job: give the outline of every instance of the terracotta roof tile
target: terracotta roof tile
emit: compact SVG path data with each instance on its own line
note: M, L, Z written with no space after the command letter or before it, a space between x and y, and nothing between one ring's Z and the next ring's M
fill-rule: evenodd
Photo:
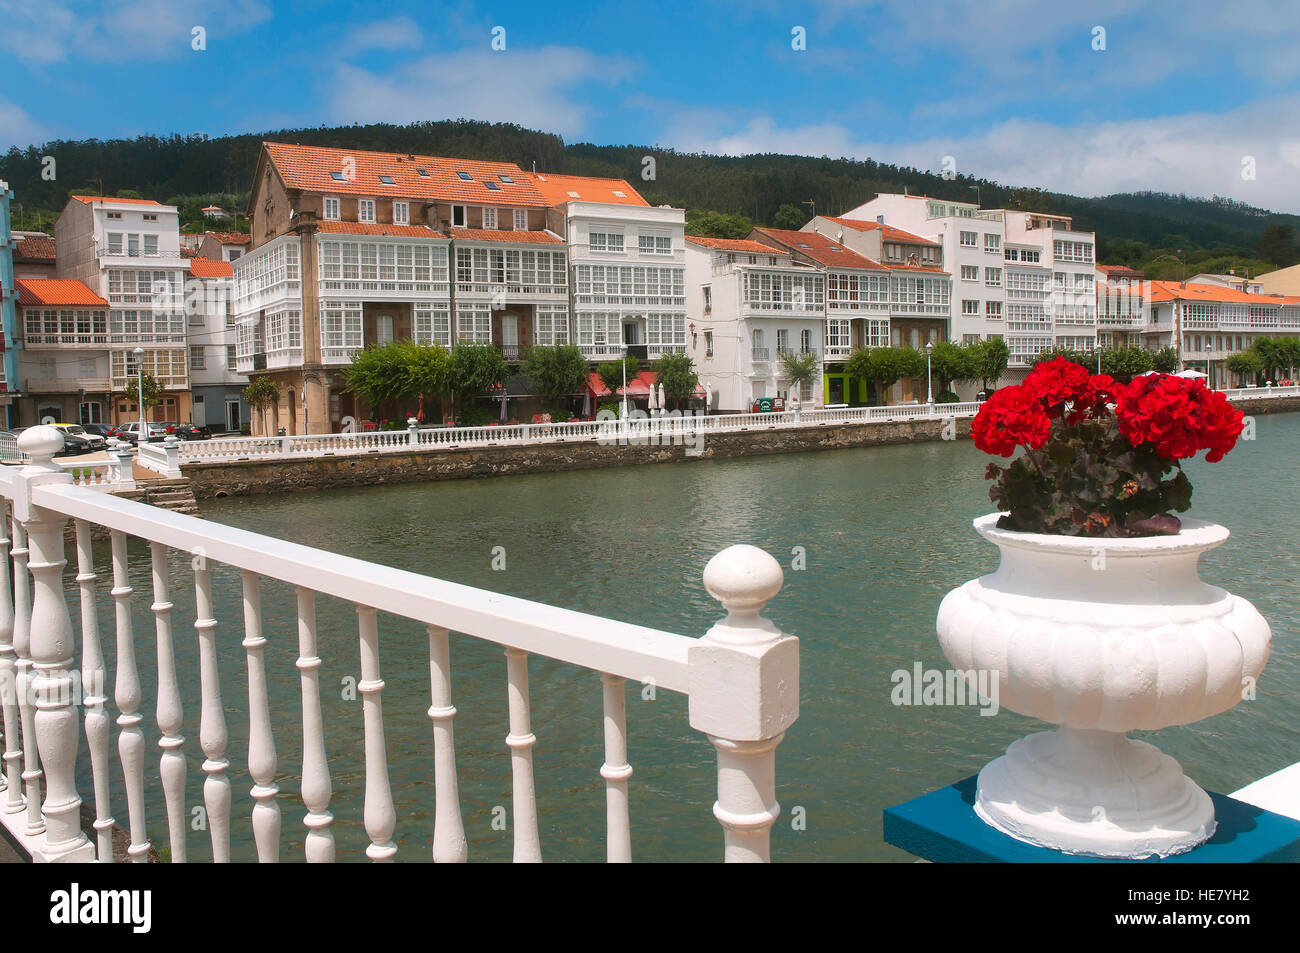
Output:
M686 241L705 247L723 251L768 254L785 254L782 250L776 249L769 245L757 241L746 239L726 239L687 235Z
M513 243L544 244L563 244L563 240L551 232L537 230L531 231L491 230L462 228L453 228L450 232L451 237L458 240Z
M190 262L190 273L196 278L212 278L233 277L233 269L231 263L199 257L195 257Z
M112 204L125 204L148 205L157 206L162 204L154 200L99 196L74 195L70 197L87 204L97 203Z
M875 221L868 221L822 216L826 220L862 232L878 230L883 228L883 236L886 240L935 246L939 246L939 242L930 240L887 224L883 225Z
M213 236L220 244L247 245L251 244L251 234L228 232L221 232L209 231L204 233L205 236Z
M427 226L421 225L386 224L330 221L319 221L318 230L325 233L373 235L380 236L438 238L446 238L447 236Z
M530 178L541 195L556 206L572 201L583 201L599 203L645 206L650 204L623 179L566 175L529 173Z
M93 306L107 308L110 304L80 281L64 279L45 279L15 279L19 304L25 306Z
M263 146L288 187L319 194L339 194L409 198L506 207L547 207L548 203L525 172L513 163L355 150L266 142ZM351 160L349 169L344 168L344 160ZM383 181L381 175L392 179L391 183Z
M1280 304L1281 298L1264 294L1242 292L1234 289L1216 285L1195 283L1182 283L1170 281L1150 281L1149 301L1162 302L1175 300L1192 301L1206 301L1255 304L1259 305Z
M850 249L820 233L766 228L755 228L756 232L766 235L793 251L800 252L821 264L832 267L866 270L887 270L884 266Z
M54 239L46 237L29 237L18 240L15 251L17 259L34 260L43 260L54 261L56 257L56 248Z

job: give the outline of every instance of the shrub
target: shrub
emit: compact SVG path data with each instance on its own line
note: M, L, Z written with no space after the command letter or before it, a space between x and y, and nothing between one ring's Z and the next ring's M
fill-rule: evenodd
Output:
M941 403L945 404L950 403L955 403L959 402L959 398L957 394L951 391L944 391L935 398L935 403Z
M461 412L458 419L458 425L468 427L486 426L499 419L489 411L481 407L475 406L467 406Z

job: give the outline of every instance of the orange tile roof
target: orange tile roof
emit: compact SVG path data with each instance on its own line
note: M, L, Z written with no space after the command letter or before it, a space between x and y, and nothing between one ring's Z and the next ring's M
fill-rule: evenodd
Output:
M826 266L865 270L887 270L884 266L848 248L820 233L756 227L755 231L770 237L791 251L799 252Z
M458 240L493 242L540 244L563 244L563 240L549 231L524 231L453 228L450 232L451 237Z
M200 257L198 251L193 249L182 246L180 249L180 254L182 258L187 258L191 259Z
M251 244L251 234L228 232L221 232L209 231L204 233L205 236L212 236L222 244L247 245Z
M747 239L726 239L687 235L686 241L709 248L726 251L767 254L784 254L784 252L764 243Z
M56 248L54 239L46 237L29 237L18 240L16 247L16 257L20 259L54 261L56 257Z
M354 234L401 237L446 238L444 234L424 225L363 223L336 221L318 222L318 230L325 233Z
M939 246L939 242L930 240L887 224L883 225L875 221L866 221L824 216L819 216L829 221L863 232L883 229L883 238L888 240L916 244Z
M529 173L531 179L541 195L556 207L571 201L583 201L600 203L645 206L650 204L623 179L566 175Z
M1242 292L1234 289L1216 285L1195 283L1182 283L1170 281L1150 281L1149 301L1160 302L1176 300L1191 301L1207 301L1256 304L1282 304L1281 297L1263 294Z
M340 194L405 198L512 207L547 207L548 203L522 169L513 163L366 151L266 142L263 147L288 187L319 194ZM331 173L347 174L343 166L345 158L353 162L351 178L337 181ZM393 178L393 184L382 182L381 174ZM497 188L489 188L484 184L492 181ZM470 179L462 179L459 172L465 172Z
M64 279L48 279L20 278L15 280L19 304L25 306L92 306L108 308L109 303L94 292L81 281Z
M1109 277L1115 277L1140 278L1144 276L1143 271L1120 265L1114 265L1096 264L1096 270L1105 274Z
M212 278L233 277L233 269L231 263L199 257L195 257L190 262L190 271L193 276L199 278Z
M95 203L151 205L156 206L162 204L154 200L99 196L74 195L70 197L87 204Z

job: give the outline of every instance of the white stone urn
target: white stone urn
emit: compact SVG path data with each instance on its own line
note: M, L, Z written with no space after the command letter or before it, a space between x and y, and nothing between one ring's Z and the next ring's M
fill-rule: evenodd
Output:
M1216 822L1211 798L1185 775L1177 762L1148 743L1126 738L1126 732L1192 723L1230 709L1252 689L1268 658L1272 632L1252 604L1198 578L1198 557L1229 538L1224 526L1185 518L1177 535L1105 540L999 530L997 512L974 520L975 530L1000 548L999 569L949 592L938 610L937 633L947 659L956 669L997 671L998 705L1060 727L1018 740L980 772L975 811L987 824L1022 841L1075 854L1116 858L1167 856L1187 851L1213 836Z

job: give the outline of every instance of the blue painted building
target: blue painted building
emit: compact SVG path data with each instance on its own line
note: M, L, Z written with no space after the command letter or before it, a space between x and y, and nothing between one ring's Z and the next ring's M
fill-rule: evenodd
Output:
M16 244L11 231L11 205L14 195L7 182L0 180L0 313L3 329L3 378L0 382L0 426L7 429L12 426L14 410L10 382L16 383L18 379L17 362L17 348L18 316L13 261Z

